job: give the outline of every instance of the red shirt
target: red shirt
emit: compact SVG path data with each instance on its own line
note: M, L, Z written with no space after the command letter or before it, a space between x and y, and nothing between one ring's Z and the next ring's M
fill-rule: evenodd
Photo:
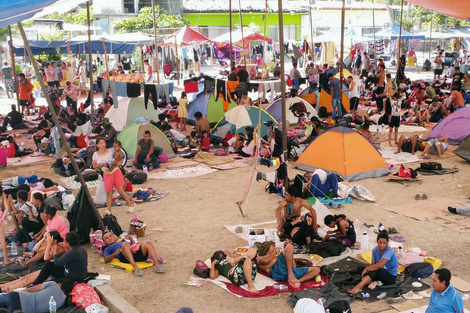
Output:
M207 151L210 149L210 138L208 137L206 137L202 139L201 148L202 150Z

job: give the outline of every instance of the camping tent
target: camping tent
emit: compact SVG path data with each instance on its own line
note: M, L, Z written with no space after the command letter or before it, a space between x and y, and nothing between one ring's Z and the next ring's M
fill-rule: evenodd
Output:
M158 116L161 112L158 108L154 109L153 103L149 99L147 109L145 108L144 101L143 97L132 98L124 97L119 99L119 104L118 108L111 107L105 115L113 125L116 131L122 131L126 126L135 122L137 118L144 117L150 120L158 121Z
M254 128L258 125L259 119L259 113L261 109L261 128L260 132L261 136L266 136L268 133L268 127L262 123L269 121L273 121L276 125L277 124L276 120L268 113L266 111L255 106L250 106L245 105L241 106L238 106L228 111L225 115L217 124L211 133L211 138L222 140L229 133L244 133L247 126L253 126Z
M386 175L390 172L384 160L381 155L367 139L355 130L344 127L335 127L325 132L315 139L304 151L294 165L295 168L311 172L318 168L337 174L347 181L352 181L369 178L378 177Z
M428 138L436 138L447 137L450 144L459 144L466 138L470 135L470 107L464 107L455 111L455 112L439 122L432 130Z
M135 155L137 148L137 144L139 140L143 138L144 132L148 130L151 134L151 138L154 142L155 146L163 149L163 153L171 157L175 156L174 152L168 139L158 128L151 124L142 124L132 123L124 128L117 138L121 142L123 147L129 155Z
M250 41L258 40L259 41L264 41L264 40L269 43L271 43L274 41L270 38L264 36L257 33L251 32L253 33L244 33L244 34L243 38L240 31L236 32L232 32L232 39L233 45L234 45L238 47L242 47L242 37L243 39L243 46L246 50L249 46ZM230 42L230 33L226 33L212 39L212 41L217 43Z
M466 138L465 139L461 144L460 144L458 148L453 151L455 154L468 161L469 163L470 161L470 136Z
M176 44L182 46L186 46L194 44L207 43L211 42L211 40L205 36L198 32L187 26L184 26L174 34L169 36L163 40L163 43L170 46L175 45L175 35L176 37Z
M298 118L294 116L291 110L289 109L292 104L300 102L304 104L309 114L309 120L312 116L316 116L318 119L318 114L316 110L305 100L298 97L292 98L287 98L285 103L286 107L286 120L291 124L295 124L298 122ZM266 110L277 122L282 122L282 99L278 99L271 104Z
M322 89L321 88L320 97L320 102L319 107L325 107L327 108L327 112L332 112L331 95ZM350 104L349 97L343 92L343 105L346 110L349 110L350 108Z
M230 99L228 101L224 101L222 96L219 96L217 102L213 93L211 92L203 91L196 96L195 99L188 104L188 116L187 120L188 124L195 125L196 121L194 117L194 113L198 112L198 111L202 113L203 117L207 118L212 125L214 125L224 116L227 111L236 107L238 105Z
M396 23L392 23L392 25L388 28L383 30L376 33L375 34L375 38L378 39L389 39L393 40L397 39L400 35L400 26ZM425 35L414 35L411 33L403 29L401 29L401 39L425 39ZM374 38L374 34L371 34L366 36L369 36L367 37Z

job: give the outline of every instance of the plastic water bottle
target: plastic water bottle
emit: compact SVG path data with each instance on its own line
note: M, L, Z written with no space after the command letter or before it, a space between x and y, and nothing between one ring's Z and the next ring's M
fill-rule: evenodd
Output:
M277 283L275 284L274 285L275 289L282 290L286 290L289 288L285 285L283 284L279 284Z
M24 141L22 141L19 147L19 150L22 151L24 150L24 145L25 145Z
M147 166L144 165L143 168L143 173L147 173L146 174L148 173L148 169Z
M385 126L383 123L381 126L381 133L384 134L385 132Z
M367 232L365 231L364 231L362 236L361 239L361 249L363 250L367 250L369 247L369 237Z
M89 239L91 244L93 245L96 241L96 235L92 227L89 234Z
M102 232L99 228L95 233L95 241L102 241Z
M70 207L68 200L68 196L66 192L62 193L62 202L64 210L67 210L68 211Z
M17 246L15 242L13 241L11 244L11 251L12 255L17 255L18 253Z
M55 313L57 312L57 308L56 301L55 301L53 296L51 296L49 303L49 313Z

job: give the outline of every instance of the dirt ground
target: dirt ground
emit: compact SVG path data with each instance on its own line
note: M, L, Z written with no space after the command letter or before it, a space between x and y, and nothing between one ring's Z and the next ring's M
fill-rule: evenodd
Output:
M191 307L196 312L293 312L285 301L290 294L258 299L239 298L210 283L198 287L186 286L197 259L205 260L216 250L245 246L246 242L225 229L223 225L251 224L275 219L274 211L280 201L278 197L264 192L265 184L254 182L247 204L245 217L242 218L235 202L241 199L247 185L252 168L248 167L226 171L220 171L204 176L188 179L150 180L143 184L164 193L168 196L155 202L137 205L136 211L137 217L148 224L147 236L141 239L153 241L160 257L164 258L166 274L158 275L146 269L142 278L136 278L132 273L110 267L100 262L98 254L89 253L89 271L110 274L113 288L141 312L175 312L183 306ZM423 222L389 212L385 208L405 204L412 207L416 202L414 195L426 193L431 203L435 197L446 197L449 205L469 203L466 198L470 190L470 165L455 155L441 160L444 167L456 166L461 170L456 174L438 176L422 176L422 183L408 186L393 182L384 182L382 178L369 179L358 182L370 190L378 198L376 203L355 200L338 211L353 219L358 219L364 223L376 225L381 222L387 227L395 227L406 240L403 247L418 247L427 251L430 256L441 258L445 267L450 269L452 274L470 282L469 261L470 253L466 249L470 243L470 238L467 233L462 233L428 222ZM50 167L50 162L0 169L0 178L36 174L59 182L60 178ZM384 300L370 305L356 299L352 306L352 312L368 312L386 310L389 306ZM126 228L131 219L124 207L112 209L122 227ZM417 300L418 304L425 305L428 300ZM267 172L268 168L261 166L259 170ZM470 304L466 302L465 307L470 309ZM290 175L295 174L291 168Z

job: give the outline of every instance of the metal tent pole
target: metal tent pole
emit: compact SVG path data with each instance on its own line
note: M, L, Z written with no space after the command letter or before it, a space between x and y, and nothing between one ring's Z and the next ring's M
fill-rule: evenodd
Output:
M56 113L44 83L43 79L38 79L39 84L43 92L45 97L51 114L55 124L57 127L60 137L62 140L66 151L79 181L84 190L93 212L98 221L100 227L104 230L104 225L101 217L95 205L81 173L79 169L69 145L67 141L64 133L61 127ZM21 23L16 23L23 39L25 48L30 56L31 62L35 72L38 78L41 77L37 63L33 56L32 51L26 36L25 32Z
M400 28L398 40L397 47L397 70L399 65L400 66L401 45L401 39L403 16L403 5L404 1L402 0L401 1L401 5L400 22Z
M339 109L340 110L342 110L343 90L342 92L343 87L343 83L344 79L343 74L344 54L344 37L345 17L345 0L342 0L341 22L341 47L340 52L341 56L340 69L340 99L341 105ZM333 106L333 111L335 111L335 109ZM352 64L352 60L351 58L351 62Z
M17 98L17 110L20 111L19 88L19 85L18 85L16 69L15 62L15 58L14 49L13 45L12 38L11 26L9 24L8 29L9 27L10 44L11 58L13 74L13 81Z
M94 99L93 78L93 70L92 57L91 36L90 14L90 1L87 1L87 18L88 30L89 60L89 69L90 75L89 79L90 85L90 92L89 99L90 97L91 115L90 120L92 125L94 125Z

